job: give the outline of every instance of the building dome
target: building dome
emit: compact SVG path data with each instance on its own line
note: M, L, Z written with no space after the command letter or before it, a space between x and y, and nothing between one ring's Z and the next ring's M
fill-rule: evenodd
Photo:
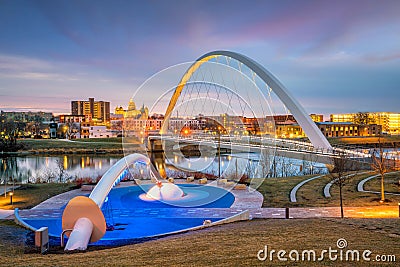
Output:
M134 99L130 99L128 106L128 110L127 108L128 111L132 111L136 110L136 105L134 101L132 100Z

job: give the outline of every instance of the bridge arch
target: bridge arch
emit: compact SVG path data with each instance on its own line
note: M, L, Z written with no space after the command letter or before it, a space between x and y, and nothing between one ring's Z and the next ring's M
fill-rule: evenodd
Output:
M278 79L260 64L248 57L238 53L230 51L222 51L213 51L205 54L196 60L188 69L182 77L172 96L166 111L161 131L161 133L165 133L168 122L171 116L172 112L183 89L192 76L201 65L215 58L222 56L228 57L236 60L248 67L266 83L284 104L292 113L295 118L304 131L315 148L332 149L331 145L297 100L296 100Z

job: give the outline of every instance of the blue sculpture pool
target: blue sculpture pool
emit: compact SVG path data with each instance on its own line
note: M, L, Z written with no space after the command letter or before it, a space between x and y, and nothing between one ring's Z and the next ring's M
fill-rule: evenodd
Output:
M234 200L233 194L221 188L211 186L197 185L179 185L185 194L180 200L167 203L154 200L142 200L142 196L154 185L147 185L115 188L111 190L107 200L103 205L102 210L108 225L111 226L101 240L91 245L106 245L113 241L138 239L166 234L202 225L204 220L218 221L225 218L218 215L218 212L212 212L212 208L228 208L233 204ZM27 218L23 220L28 224L36 228L48 226L50 236L59 237L62 231L62 225L61 218ZM194 208L202 208L200 211Z

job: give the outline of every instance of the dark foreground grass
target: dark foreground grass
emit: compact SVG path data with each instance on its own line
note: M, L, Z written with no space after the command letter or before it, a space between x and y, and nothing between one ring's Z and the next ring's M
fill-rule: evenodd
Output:
M14 191L13 200L13 205L10 205L10 199L8 194L5 198L3 194L0 197L0 209L13 209L17 208L24 209L28 209L33 207L39 204L45 200L53 196L66 192L75 188L75 185L70 183L47 183L45 184L26 184L22 185Z
M257 259L257 253L267 245L269 250L284 250L288 253L292 250L315 250L319 257L322 250L337 249L336 241L340 238L346 239L348 246L344 251L348 249L361 251L368 250L372 251L371 259L375 259L375 255L395 255L397 263L400 259L400 219L293 219L289 220L269 219L235 223L182 234L122 247L99 250L93 250L82 253L62 254L51 252L45 256L37 253L23 253L26 249L22 243L26 231L10 224L0 221L0 233L8 233L0 236L0 248L1 266L272 266L381 266L378 262L330 261L327 254L322 262L313 263L309 261L299 262L288 261L280 262L274 253L272 262L268 259L262 262ZM382 266L398 266L391 262Z

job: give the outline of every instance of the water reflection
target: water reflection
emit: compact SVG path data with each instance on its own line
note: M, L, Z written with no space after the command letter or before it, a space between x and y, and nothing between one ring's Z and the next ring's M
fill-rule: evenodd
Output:
M173 171L167 175L177 175L179 171L193 173L199 172L217 176L221 173L221 177L231 179L238 179L244 175L248 177L258 178L273 177L282 177L302 175L328 173L325 164L312 161L294 159L278 156L263 159L260 154L254 153L235 153L230 155L221 154L220 161L218 157L184 157L177 155L174 156L173 160L166 158L166 165L167 171ZM156 166L159 168L162 166L162 162L156 162Z
M8 157L0 158L0 180L3 184L5 179L9 181L12 179L18 182L26 183L27 182L35 182L44 181L48 182L52 181L57 182L62 174L62 180L65 181L72 180L76 178L90 178L95 179L102 176L108 168L117 162L121 158L117 156L109 156L66 155L62 156L37 156L15 157Z
M250 177L270 177L289 176L320 173L326 173L325 165L319 163L276 157L263 163L259 161L259 155L253 154L243 154L238 153L230 155L221 155L221 160L219 165L218 157L189 158L181 157L176 155L170 159L166 158L166 166L161 162L155 162L156 166L160 172L167 171L171 177L178 174L176 171L197 172L207 173L218 177L219 171L222 177L229 178L239 178L243 175ZM63 156L42 156L8 157L0 158L0 183L13 180L23 183L30 182L53 182L73 180L77 178L90 178L95 180L100 177L113 165L122 157L118 156L77 155L67 155ZM136 170L140 177L143 175L143 170Z

